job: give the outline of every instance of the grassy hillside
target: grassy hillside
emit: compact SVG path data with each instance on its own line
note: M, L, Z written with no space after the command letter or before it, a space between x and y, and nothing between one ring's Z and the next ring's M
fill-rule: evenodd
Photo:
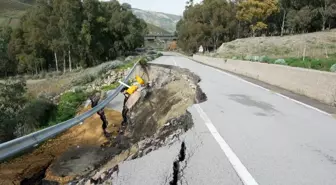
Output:
M33 1L31 0L27 1L21 0L23 1L13 0L0 0L0 26L10 26L14 27L18 25L20 17L24 14L25 10L31 6L30 4L26 4L29 3L33 3ZM28 2L26 3L22 3L24 2Z
M147 23L147 27L148 27L149 34L171 34L171 33L159 27L149 23Z
M235 40L231 42L225 43L218 49L215 55L226 58L241 59L256 62L271 63L311 69L336 72L336 29L328 31L281 37L259 37L240 39Z
M297 35L280 37L259 37L240 39L225 43L218 49L217 54L224 57L235 57L258 56L265 56L282 58L293 57L302 57L304 53L306 57L317 58L327 58L328 55L336 54L336 29L328 31Z
M146 21L146 22L154 25L164 29L165 30L172 33L176 30L176 24L181 18L181 16L174 15L165 13L148 11L137 9L132 9L134 14L139 18L140 18Z
M23 3L19 1L15 0L1 0L0 3L0 12L11 10L25 10L25 9L30 7L32 5L26 4L28 3Z

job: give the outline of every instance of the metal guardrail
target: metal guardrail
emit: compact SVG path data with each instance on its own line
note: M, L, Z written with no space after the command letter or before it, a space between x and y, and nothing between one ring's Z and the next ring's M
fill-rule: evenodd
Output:
M8 158L25 151L26 150L32 148L36 146L42 142L54 137L64 131L82 122L86 119L95 114L101 109L103 108L116 97L121 90L123 86L121 84L114 92L94 108L76 117L66 121L58 124L36 132L30 134L4 143L0 144L0 162ZM137 61L123 81L126 82L134 71L138 63Z

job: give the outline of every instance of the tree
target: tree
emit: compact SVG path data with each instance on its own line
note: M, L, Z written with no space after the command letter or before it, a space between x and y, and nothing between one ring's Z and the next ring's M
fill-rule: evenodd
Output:
M38 73L47 70L56 69L57 72L61 66L65 72L68 65L70 72L74 65L77 66L87 67L99 64L104 61L114 59L121 55L125 55L137 47L141 47L144 42L144 38L147 28L146 23L142 20L138 19L132 12L129 5L126 4L120 5L118 1L101 2L97 0L37 0L34 7L33 5L21 18L19 27L13 31L9 40L0 37L0 58L1 62L0 71L2 73L14 72L25 73ZM63 66L59 61L63 58ZM13 66L13 71L9 66Z
M15 138L15 131L18 124L18 120L17 118L19 113L23 108L26 102L25 94L26 90L26 84L24 80L19 80L17 81L6 81L4 84L0 83L0 142L2 142L10 140Z
M308 6L306 6L297 11L295 10L290 10L288 14L288 18L287 22L288 26L291 30L292 33L297 32L302 32L300 33L308 32L308 27L311 23L314 16L314 11Z
M280 11L281 11L283 15L282 17L281 32L281 36L283 36L285 27L286 17L288 13L289 9L291 6L291 0L281 0L279 1L280 7Z
M61 39L65 49L63 51L63 57L67 54L68 54L69 70L72 71L72 61L71 59L72 55L71 51L75 48L78 40L77 41L77 36L80 31L81 28L82 16L81 12L82 8L82 4L80 0L58 0L60 1L57 7L56 8L57 13L58 11L58 16L60 17L58 25L60 27Z
M279 11L278 5L278 1L276 0L245 0L247 1L242 1L238 6L237 19L241 21L246 21L250 23L250 27L252 32L252 35L255 36L255 32L263 30L267 28L267 24L265 22L266 19L272 14Z
M193 2L189 2L189 6L187 8L184 12L183 18L177 23L177 31L176 31L179 40L178 44L184 51L189 52L196 52L201 44L207 50L216 49L222 42L231 40L235 38L237 22L235 18L236 11L235 13L234 3L227 3L226 1L216 0L204 0L202 4L193 4Z
M322 23L321 28L323 32L325 29L326 23L329 18L336 15L336 1L334 0L317 0L320 5L317 9L322 18Z
M12 62L10 60L7 53L8 47L10 41L10 37L12 32L12 30L10 27L6 27L1 29L0 30L0 75L3 76L8 76L8 73L13 72L14 72L15 67L14 67Z

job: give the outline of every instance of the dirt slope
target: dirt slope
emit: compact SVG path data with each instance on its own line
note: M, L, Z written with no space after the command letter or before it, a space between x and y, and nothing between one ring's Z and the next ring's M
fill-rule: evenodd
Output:
M52 169L54 165L57 165L58 161L56 163L55 159L60 157L66 154L65 158L68 156L73 159L74 165L76 157L76 152L87 152L88 148L91 151L99 150L104 143L109 142L103 134L102 135L101 121L98 115L94 115L86 120L84 124L75 126L56 138L48 141L31 153L18 158L16 158L6 163L0 164L0 185L18 184L26 178L25 184L32 184L28 179L32 178L35 173L37 179L39 175L44 174L44 170L46 170L46 179L61 182L65 182L70 180L73 176L65 176L72 173L68 172L61 176L55 175ZM106 110L106 116L109 123L108 130L110 132L115 136L122 120L121 114L119 112L112 110ZM86 108L80 112L86 111L90 108Z
M224 57L234 57L245 58L247 55L254 56L285 57L301 57L304 51L307 56L314 58L320 58L326 57L326 52L328 55L332 54L336 54L336 29L328 31L297 35L280 37L259 37L240 39L235 40L231 42L225 43L218 49L217 54Z

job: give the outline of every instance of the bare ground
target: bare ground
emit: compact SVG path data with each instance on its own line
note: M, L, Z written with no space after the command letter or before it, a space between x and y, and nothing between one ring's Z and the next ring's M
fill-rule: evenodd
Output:
M331 54L336 54L336 29L328 31L288 36L280 37L281 36L272 37L254 37L234 40L234 41L225 43L218 49L217 53L219 56L226 57L230 58L234 56L237 57L244 57L248 55L253 56L285 57L302 57L305 49L305 55L309 57L316 58L323 58Z
M83 161L78 161L78 153L83 151L87 153L94 152L97 154L109 155L105 152L100 152L101 146L109 140L102 134L101 121L98 115L95 115L85 120L84 124L75 126L54 139L48 141L32 152L26 155L16 158L5 163L0 164L0 185L19 184L23 181L27 184L31 184L32 177L37 174L45 175L43 174L46 169L46 179L59 182L61 184L73 179L75 173L70 174L70 172L60 175L56 169L52 167L61 161L55 159L64 159L68 157L72 160L67 160L66 162L72 161L72 165L79 164ZM106 116L109 123L108 130L110 132L115 136L122 120L121 114L119 112L112 110L106 110ZM94 165L92 161L88 160L91 166ZM81 111L82 112L89 110L87 108ZM90 165L85 165L84 169Z

